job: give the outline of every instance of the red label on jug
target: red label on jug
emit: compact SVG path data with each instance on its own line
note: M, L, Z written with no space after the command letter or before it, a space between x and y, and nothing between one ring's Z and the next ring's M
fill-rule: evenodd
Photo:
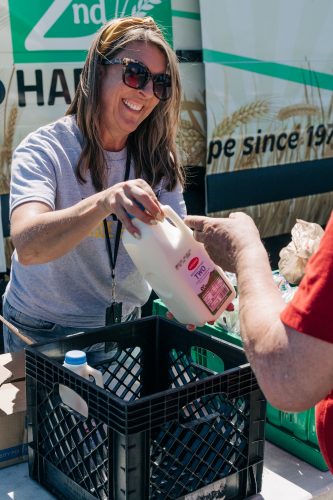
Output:
M189 285L197 296L202 301L212 314L216 313L231 295L232 289L216 269L214 263L204 256L198 255L191 257L191 253L189 249L182 257L175 267L177 271L179 271L183 278Z
M193 257L195 258L192 258L188 265L188 270L192 271L193 270L197 267L199 263L199 258L197 257Z

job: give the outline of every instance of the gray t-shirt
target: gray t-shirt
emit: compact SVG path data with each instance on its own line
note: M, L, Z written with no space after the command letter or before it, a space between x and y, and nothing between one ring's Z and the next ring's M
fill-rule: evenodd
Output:
M16 309L30 316L62 325L81 328L98 327L105 325L105 312L111 301L111 271L102 221L85 239L66 255L45 264L24 266L19 263L15 251L12 258L11 278L6 290L7 301ZM81 152L82 136L73 116L66 116L51 124L43 127L27 136L17 148L13 156L10 201L10 211L22 203L33 201L44 202L54 210L64 209L73 205L96 192L89 177L85 184L79 183L75 175L75 169ZM151 289L137 270L120 241L116 265L116 300L123 303L123 317L127 316L135 307L141 306L148 300ZM125 149L118 152L106 152L108 171L108 186L124 181L127 149ZM154 189L161 203L170 205L181 217L185 217L186 209L180 184L171 193L163 189L163 178L160 184ZM107 221L113 250L117 222L110 216ZM132 162L129 178L134 179L134 166Z

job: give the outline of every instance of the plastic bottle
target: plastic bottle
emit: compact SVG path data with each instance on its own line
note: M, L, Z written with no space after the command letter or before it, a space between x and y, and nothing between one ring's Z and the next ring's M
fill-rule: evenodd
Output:
M174 211L170 206L164 206L165 220L154 225L146 224L135 218L132 223L141 231L141 239L136 239L125 229L123 233L122 241L127 251L138 269L177 320L184 324L194 324L201 327L205 322L216 320L236 295L233 285L222 270L211 260L203 245L194 239L192 231Z
M63 366L69 369L75 373L101 387L104 387L102 373L88 365L85 351L73 350L66 353ZM84 399L73 390L66 386L59 384L59 394L63 402L64 403L77 412L86 417L88 416L88 406Z

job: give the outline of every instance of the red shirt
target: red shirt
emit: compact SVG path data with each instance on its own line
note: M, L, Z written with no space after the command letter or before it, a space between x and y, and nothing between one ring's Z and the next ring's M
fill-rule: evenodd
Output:
M281 319L283 323L298 331L328 342L333 343L333 213L332 213L318 250L310 259L306 268L306 273L294 297L281 314ZM329 468L333 473L333 390L327 397L316 405L316 423L318 440L323 455Z

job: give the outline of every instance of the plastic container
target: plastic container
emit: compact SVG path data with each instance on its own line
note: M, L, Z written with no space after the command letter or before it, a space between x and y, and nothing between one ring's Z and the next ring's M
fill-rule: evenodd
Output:
M327 471L328 467L319 448L318 440L316 432L314 407L306 411L298 413L280 411L269 404L267 405L266 439L296 456L302 459L322 471Z
M137 239L125 229L122 236L124 246L135 264L145 279L167 306L177 320L184 324L194 324L200 327L209 321L216 320L236 295L233 285L222 270L211 260L203 245L194 239L192 231L174 211L170 206L164 206L165 220L154 225L148 225L135 218L134 223L141 232L141 238Z
M103 377L101 372L93 368L87 364L87 359L85 351L75 350L71 350L66 353L63 365L66 368L72 371L78 375L96 384L100 387L103 387ZM59 394L63 403L73 410L79 413L85 417L88 417L88 408L87 404L83 398L70 388L62 384L59 384Z
M42 344L27 346L26 359L30 475L60 498L100 499L171 500L180 498L215 498L217 491L225 499L243 499L261 491L264 453L264 432L266 403L242 349L197 331L188 332L184 326L155 316L120 324ZM88 363L103 372L104 390L62 367L63 355L68 349L91 348L87 351ZM85 421L61 404L57 388L59 383L65 383L87 401L90 415ZM218 374L194 361L192 354L193 348L207 349L223 360L224 372ZM98 351L96 358L91 351L93 344L116 342L116 347L110 352Z

